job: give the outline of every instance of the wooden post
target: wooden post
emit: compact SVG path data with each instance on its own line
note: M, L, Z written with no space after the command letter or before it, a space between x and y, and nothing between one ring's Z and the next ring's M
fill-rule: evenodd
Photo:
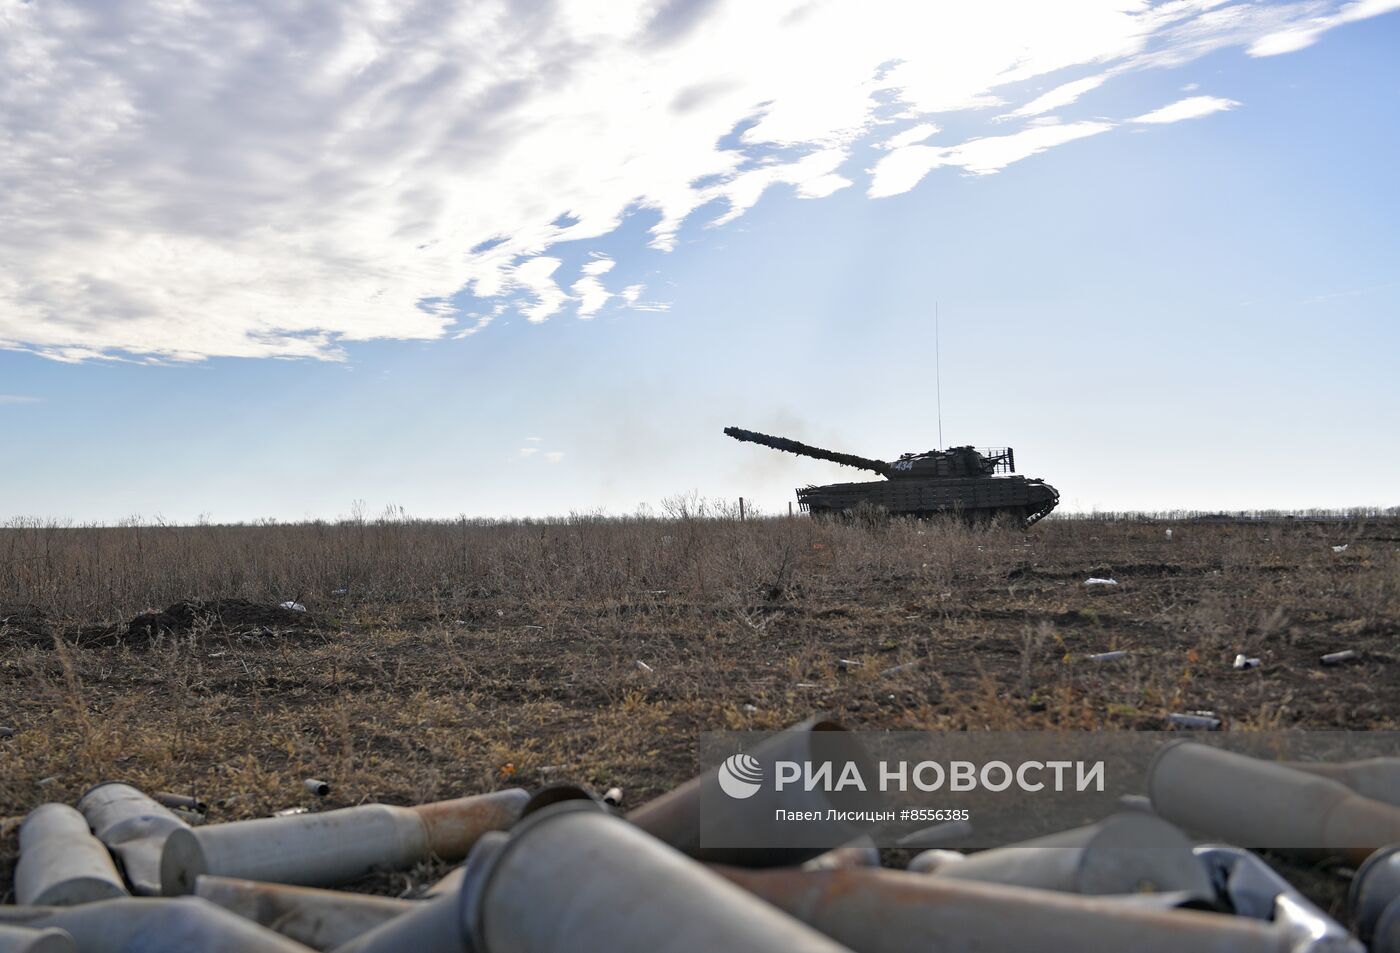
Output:
M791 501L788 501L788 514L790 519L793 516L792 503Z
M739 513L741 521L745 521L745 510L744 501L743 497L739 497Z

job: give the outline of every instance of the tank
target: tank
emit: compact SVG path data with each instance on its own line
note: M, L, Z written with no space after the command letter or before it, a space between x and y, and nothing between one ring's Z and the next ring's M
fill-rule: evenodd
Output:
M1051 512L1060 500L1057 490L1042 480L1015 475L1014 453L1011 448L979 449L969 446L904 454L892 463L823 449L795 441L728 426L723 433L735 439L876 473L886 479L805 487L796 491L801 509L813 515L846 515L862 507L878 507L891 514L919 517L955 514L976 522L1004 515L1028 527Z

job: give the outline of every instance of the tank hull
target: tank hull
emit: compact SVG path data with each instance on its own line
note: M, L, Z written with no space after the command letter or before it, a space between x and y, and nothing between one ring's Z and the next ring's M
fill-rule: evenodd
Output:
M1059 493L1044 481L1015 476L999 477L880 480L805 487L796 492L803 510L815 515L841 515L862 506L880 508L892 515L923 517L956 514L972 520L989 519L1005 515L1021 521L1028 526L1047 515L1058 503Z

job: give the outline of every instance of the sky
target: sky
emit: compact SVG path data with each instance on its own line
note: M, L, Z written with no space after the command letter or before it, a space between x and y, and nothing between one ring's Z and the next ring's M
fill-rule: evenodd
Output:
M1400 320L1400 0L896 2L670 0L534 2L143 3L0 0L0 432L11 458L0 474L0 518L218 520L333 518L394 505L421 517L627 513L690 493L784 513L796 486L864 478L858 472L729 440L728 424L888 460L942 445L1014 446L1020 472L1055 484L1067 511L1395 506L1400 485Z

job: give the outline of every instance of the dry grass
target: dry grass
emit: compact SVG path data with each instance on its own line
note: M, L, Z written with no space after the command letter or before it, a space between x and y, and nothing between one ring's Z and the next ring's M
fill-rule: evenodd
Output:
M196 792L216 803L214 818L249 817L310 799L298 782L309 774L332 781L334 805L373 800L408 803L551 778L625 787L633 805L691 775L697 731L715 728L777 728L823 710L853 725L905 729L1158 728L1169 710L1213 708L1233 727L1400 728L1395 635L1400 629L1400 521L1383 518L1328 523L1170 524L1130 521L1050 520L1029 531L938 523L867 527L785 519L739 522L679 501L669 517L498 524L416 522L400 518L312 525L80 528L19 524L0 531L0 649L0 723L18 730L0 745L0 817L22 814L44 799L73 801L95 781L121 777L148 789ZM301 601L309 612L197 619L171 633L126 627L134 615L184 600ZM0 838L0 897L8 898L13 831ZM1317 657L1344 647L1362 650L1360 662L1323 669ZM1085 654L1129 649L1127 660L1096 665ZM1262 658L1260 670L1233 671L1237 651ZM1111 573L1120 586L1086 590L1085 577ZM920 663L888 677L879 672L907 661Z

